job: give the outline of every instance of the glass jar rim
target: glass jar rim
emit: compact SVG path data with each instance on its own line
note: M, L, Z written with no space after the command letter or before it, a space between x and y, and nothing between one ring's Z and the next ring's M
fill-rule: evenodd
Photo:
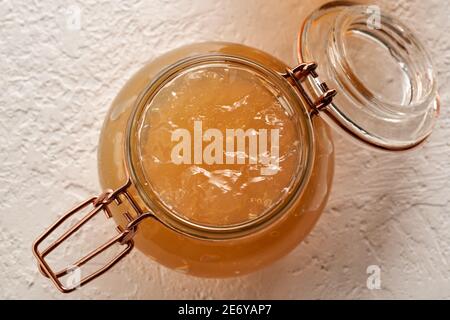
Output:
M133 183L144 202L157 218L161 222L181 233L196 238L214 240L231 239L253 234L277 221L286 213L303 191L305 186L309 180L312 171L314 156L314 137L312 123L305 103L285 78L278 72L255 61L236 55L211 53L187 57L161 70L147 86L136 100L133 111L128 121L125 140L125 152L126 166ZM159 199L149 183L143 183L146 179L138 162L136 149L139 145L138 139L139 133L139 123L145 108L153 98L165 84L183 71L195 66L213 63L233 63L256 71L263 75L265 80L269 80L283 90L284 95L288 95L293 107L297 113L303 135L303 147L298 171L286 198L268 211L254 219L239 223L222 226L214 226L192 221L178 214Z

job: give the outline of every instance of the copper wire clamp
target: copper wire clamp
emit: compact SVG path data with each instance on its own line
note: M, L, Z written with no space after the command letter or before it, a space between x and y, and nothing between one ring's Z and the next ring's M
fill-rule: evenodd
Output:
M32 247L34 255L38 262L41 273L52 280L55 285L61 292L66 293L71 292L84 285L106 272L130 252L134 245L133 238L136 232L138 224L147 217L155 217L150 213L142 213L139 207L127 191L131 183L129 178L127 183L114 191L108 190L97 196L92 197L83 202L66 213L42 234L35 242ZM105 243L77 261L70 267L54 272L44 258L60 245L64 241L81 228L86 223L100 212L104 212L107 218L111 218L112 216L109 206L113 201L117 205L121 204L126 199L138 216L133 220L128 212L123 213L129 223L125 229L118 226L117 229L118 234ZM80 267L115 244L125 246L120 252L102 267L96 271L82 278L76 286L70 287L66 287L61 283L60 278L68 274L76 267ZM91 205L93 207L85 216L42 251L39 251L39 245L62 224L73 215L78 212L85 209Z

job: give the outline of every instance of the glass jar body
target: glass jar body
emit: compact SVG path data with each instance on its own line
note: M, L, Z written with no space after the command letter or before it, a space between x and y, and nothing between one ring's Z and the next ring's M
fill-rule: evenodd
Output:
M312 172L308 182L300 196L295 199L288 212L269 226L253 234L240 238L225 240L204 240L192 238L173 231L154 219L150 219L141 223L134 238L136 247L145 254L160 263L170 268L197 276L210 277L225 277L248 273L267 265L288 253L300 243L312 229L324 208L330 191L334 167L334 150L330 130L319 117L313 117L314 135L314 158ZM165 68L184 58L200 54L226 54L242 57L256 62L281 73L285 72L287 66L273 57L261 51L241 45L215 42L190 45L174 50L147 64L129 80L114 101L106 117L100 138L99 149L99 174L101 186L106 189L114 189L122 185L128 178L125 157L126 128L137 99L155 77ZM132 210L124 203L112 209L113 217L120 226L125 227L127 222L122 213L127 211L132 215ZM130 193L145 212L148 208L132 183Z

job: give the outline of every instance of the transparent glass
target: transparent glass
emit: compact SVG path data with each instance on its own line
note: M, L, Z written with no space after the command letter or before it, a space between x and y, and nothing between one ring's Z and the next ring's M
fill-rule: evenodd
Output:
M209 277L224 277L247 273L267 265L286 254L298 245L311 230L324 208L330 191L334 165L333 145L329 129L319 117L309 118L306 103L286 81L270 79L270 74L276 77L285 72L287 66L264 52L241 45L225 43L203 43L177 49L147 64L128 82L115 99L106 117L99 144L99 174L102 187L113 189L123 184L130 170L134 181L129 191L144 210L151 210L167 223L195 237L184 235L167 227L160 222L150 219L141 223L134 239L137 248L153 259L166 266L193 275ZM265 67L260 77L276 82L279 91L275 96L283 96L298 122L295 126L304 135L287 137L285 141L303 139L301 155L309 155L302 165L292 163L289 180L294 182L288 189L289 199L269 208L262 216L268 219L245 219L236 224L228 225L216 222L215 227L201 225L209 220L193 221L182 221L180 211L173 212L161 200L161 193L149 184L160 183L167 174L176 179L176 172L157 170L140 170L143 166L142 157L138 156L141 151L142 135L147 135L145 139L158 140L159 133L142 131L141 120L148 116L148 109L156 106L141 103L148 93L153 103L158 102L150 94L155 87L182 61L199 55L213 57L219 54L227 56L231 59L241 59ZM127 223L122 214L127 208L123 204L113 210L113 217L123 228ZM254 206L249 199L244 197L239 209L244 211ZM254 189L253 199L258 199L270 185ZM220 206L227 206L226 201L211 210L220 210ZM212 90L205 95L216 95L217 91ZM162 92L162 101L168 101Z
M376 7L354 5L350 6L338 1L327 5L314 12L305 22L298 43L298 56L300 60L318 62L318 72L322 80L339 93L327 111L329 117L327 122L336 127L340 127L359 140L380 148L390 150L402 150L416 146L429 136L439 112L439 100L432 62L424 47L409 29L396 19L381 11ZM310 84L317 90L317 83Z

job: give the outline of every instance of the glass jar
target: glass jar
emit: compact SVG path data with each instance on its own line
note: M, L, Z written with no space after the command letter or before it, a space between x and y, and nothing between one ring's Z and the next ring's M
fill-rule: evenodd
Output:
M51 279L62 292L70 292L76 288L62 285L61 279L71 271L69 267L55 273L44 258L100 211L117 222L117 236L72 265L80 267L115 244L124 248L103 267L81 280L79 285L83 285L109 269L135 246L158 263L188 274L205 277L226 277L249 273L271 263L296 247L312 229L325 207L331 188L334 166L334 150L330 127L335 128L365 145L391 151L407 150L421 144L430 133L439 110L438 96L431 62L423 47L406 27L392 17L380 15L368 7L337 2L320 7L305 22L300 33L296 52L300 64L293 69L265 52L239 44L211 42L189 45L170 52L148 63L131 78L116 97L107 115L100 137L98 158L100 182L105 192L84 202L63 216L35 242L33 249L42 273ZM43 251L38 246L73 214L92 206L90 212ZM314 60L319 63L305 63Z

